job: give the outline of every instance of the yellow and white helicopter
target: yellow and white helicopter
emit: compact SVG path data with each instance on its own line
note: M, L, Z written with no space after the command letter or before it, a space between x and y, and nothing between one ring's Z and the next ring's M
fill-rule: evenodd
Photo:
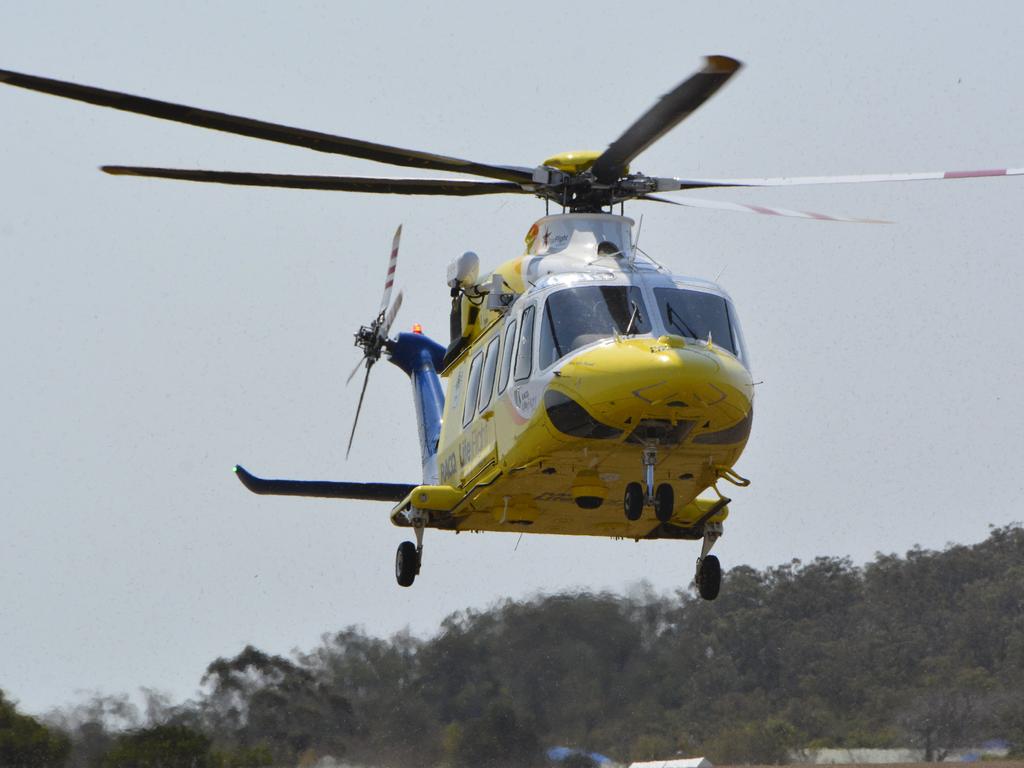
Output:
M527 232L525 252L481 276L476 255L467 252L448 267L452 335L446 347L419 331L389 336L403 294L392 297L401 228L395 233L380 310L372 323L355 333L363 356L352 375L366 368L352 439L372 366L384 355L411 378L420 436L423 476L419 484L263 480L236 466L240 480L255 493L391 501L393 524L414 529L415 541L400 544L395 563L398 584L410 587L421 568L424 529L590 535L632 539L701 539L695 582L703 599L715 599L721 584L721 566L710 550L722 534L730 503L719 484L749 485L734 469L751 431L754 388L737 313L730 296L714 282L677 276L638 249L632 220L622 215L625 201L638 200L830 221L875 222L813 213L690 198L664 198L655 195L697 188L948 179L1023 174L1023 169L758 179L711 179L655 177L629 171L630 162L707 100L741 68L739 61L712 55L701 69L662 98L602 152L574 152L553 156L535 168L486 164L259 121L1 69L0 82L102 106L251 137L395 165L472 175L486 179L345 177L104 166L106 173L242 185L417 195L529 194L559 206L562 212L539 219Z

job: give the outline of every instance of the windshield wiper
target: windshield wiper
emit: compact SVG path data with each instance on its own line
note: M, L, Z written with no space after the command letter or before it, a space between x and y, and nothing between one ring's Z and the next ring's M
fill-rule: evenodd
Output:
M631 335L634 323L640 318L640 312L638 304L633 300L631 303L632 308L632 312L628 323L624 333L625 336Z
M551 306L549 302L545 308L545 315L547 319L553 343L556 353L556 360L561 359L564 353L558 339L554 322L551 310Z
M670 303L666 303L667 313L666 317L669 324L673 325L689 337L695 339L700 338L693 330L673 308ZM679 320L679 324L673 319L673 315Z

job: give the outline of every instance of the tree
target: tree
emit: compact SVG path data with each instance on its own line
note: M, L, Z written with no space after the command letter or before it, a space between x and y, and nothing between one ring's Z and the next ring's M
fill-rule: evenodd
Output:
M600 752L623 761L704 753L714 762L784 762L792 749L811 746L888 747L919 743L934 760L953 748L999 736L1024 751L1024 713L1019 692L1024 688L1024 527L995 528L985 542L933 552L915 548L904 556L880 555L863 568L839 558L821 558L760 570L740 565L729 570L727 588L713 604L699 599L689 589L662 595L643 585L626 594L546 594L450 615L432 638L420 639L405 633L378 639L352 627L327 636L310 653L281 657L248 646L234 658L220 658L209 664L200 701L174 706L167 697L145 690L145 728L137 710L125 697L99 697L62 718L59 725L73 737L73 768L102 768L104 753L119 761L153 745L149 756L190 754L197 768L240 768L254 764L314 762L327 753L355 764L384 764L398 768L443 764L447 768L524 768L541 763L541 746L566 745L583 753ZM185 738L146 741L143 736L158 725L213 739L212 749Z
M992 683L983 670L958 670L951 660L946 660L926 679L924 687L915 692L909 706L900 717L900 721L912 743L924 750L926 762L943 761L953 749L964 746L976 739L993 717Z
M457 742L454 753L451 757L451 764L457 768L517 768L536 764L540 757L540 746L534 730L520 721L511 706L504 702L496 702L489 705L483 715L463 724L461 737Z
M212 686L206 702L207 722L211 733L225 734L224 740L245 749L265 745L279 758L289 760L309 751L341 757L346 753L348 737L352 730L353 715L350 701L311 668L276 655L269 655L249 645L239 655L232 659L218 659L209 666L202 683Z
M17 712L15 705L6 699L4 693L0 690L0 765L15 768L52 768L64 764L70 752L70 742L66 735L44 725L34 718Z
M211 768L210 739L205 735L184 725L157 725L120 734L102 761L105 768Z
M707 745L707 752L714 755L715 761L733 764L783 764L789 762L789 753L797 744L797 734L792 725L778 718L769 718L765 720L725 726Z

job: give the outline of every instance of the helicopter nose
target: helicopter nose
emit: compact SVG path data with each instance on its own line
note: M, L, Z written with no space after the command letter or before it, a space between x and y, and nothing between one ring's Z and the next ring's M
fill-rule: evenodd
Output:
M731 443L746 441L752 413L753 385L749 372L734 356L710 344L669 335L657 339L645 338L616 339L584 352L566 363L556 374L544 398L547 414L556 430L573 437L616 438L622 435L678 442L692 432L696 441L704 442L720 434Z

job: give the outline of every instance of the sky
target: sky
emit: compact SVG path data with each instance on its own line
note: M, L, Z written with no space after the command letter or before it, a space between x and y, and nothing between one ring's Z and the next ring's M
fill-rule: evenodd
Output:
M295 173L415 175L400 169L145 118L0 86L0 360L0 688L33 713L88 695L157 687L180 700L195 694L207 663L251 644L278 654L314 646L322 635L355 624L378 636L405 630L429 636L448 613L545 591L627 589L643 580L664 593L688 587L699 544L428 532L422 574L410 590L394 584L393 552L405 533L389 525L387 504L254 496L232 477L235 462L267 477L405 482L419 480L419 458L410 384L393 366L375 368L350 459L344 453L359 390L344 379L360 357L350 335L377 310L393 230L404 224L398 278L406 293L397 327L418 323L443 342L447 333L446 264L469 249L487 266L517 255L543 203L530 197L445 199L243 188L105 176L96 169L104 163ZM701 67L704 54L728 54L747 65L715 98L638 158L633 168L654 175L744 177L1024 167L1024 103L1014 95L1024 64L1018 3L676 3L311 3L6 3L0 28L0 67L359 138L494 163L531 166L560 151L603 148L666 91ZM892 225L851 225L634 203L626 214L643 219L640 247L676 272L720 280L736 300L758 382L752 438L736 469L754 484L736 492L718 554L727 569L841 555L863 564L877 554L981 541L992 527L1020 521L1024 445L1020 319L1022 178L702 192L699 197L894 220Z

